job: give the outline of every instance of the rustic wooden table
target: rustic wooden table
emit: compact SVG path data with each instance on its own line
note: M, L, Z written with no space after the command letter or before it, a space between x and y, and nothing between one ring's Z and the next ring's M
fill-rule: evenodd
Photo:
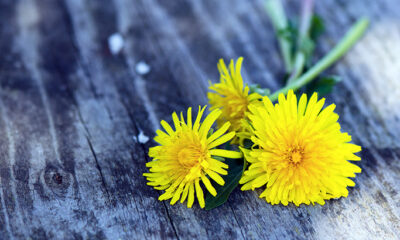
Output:
M191 210L180 204L172 206L157 200L160 193L147 186L142 173L146 171L147 151L154 143L145 139L144 135L152 137L161 119L170 120L170 113L206 103L207 80L218 81L216 62L221 56L227 59L245 56L243 76L248 83L258 83L273 90L280 87L283 68L271 26L264 11L262 0L206 0L120 0L108 1L86 0L0 0L0 187L0 239L152 239L156 238L207 239L400 239L400 6L398 0L332 0L316 1L316 12L324 18L327 28L318 45L318 57L327 52L359 17L368 16L372 23L363 39L329 72L341 75L343 80L328 97L328 102L336 102L343 130L352 133L354 142L363 146L361 166L363 171L356 179L356 187L351 189L348 198L329 201L323 206L273 206L258 198L256 192L234 191L226 204L211 211L202 210L196 205ZM117 32L124 36L124 47L119 54L111 54L108 44L109 36ZM136 67L141 60L151 67L147 74L138 74ZM298 0L285 1L292 15L298 12Z

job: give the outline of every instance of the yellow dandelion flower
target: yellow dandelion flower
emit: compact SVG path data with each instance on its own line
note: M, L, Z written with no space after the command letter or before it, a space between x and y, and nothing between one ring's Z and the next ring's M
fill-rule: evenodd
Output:
M196 193L200 207L204 208L205 204L203 191L199 183L202 182L208 191L215 197L217 193L210 181L209 178L213 180L220 185L224 185L224 179L219 175L226 175L227 171L228 165L212 157L217 156L231 158L241 158L243 154L233 151L220 149L216 149L216 147L229 141L234 137L235 132L224 133L230 128L230 122L225 123L220 129L209 135L212 125L221 114L219 109L212 111L204 120L202 124L199 123L206 107L200 108L193 124L192 121L192 112L190 107L187 112L187 121L185 122L182 112L179 119L176 113L172 114L175 132L167 122L161 120L161 124L166 131L157 130L157 136L153 139L161 145L149 148L149 156L154 159L146 164L150 172L142 174L148 179L148 185L152 186L156 189L166 191L159 198L160 201L172 198L171 205L176 203L180 199L182 204L187 198L187 205L190 209L194 202L194 194Z
M243 83L243 80L241 74L241 67L243 60L241 56L237 61L235 66L232 59L229 65L229 72L223 60L220 58L218 65L218 69L220 73L220 82L210 86L209 89L213 91L208 93L209 104L211 105L211 109L222 109L222 114L217 120L218 128L228 121L232 123L230 130L238 132L246 132L246 130L243 126L243 122L248 112L248 107L250 104L260 102L262 96L257 93L253 93L249 94L250 90L248 85ZM238 138L235 137L233 143L238 143Z
M266 184L266 189L261 193L260 198L264 198L268 203L286 205L291 202L298 206L303 203L308 204L313 203L325 204L324 200L348 196L347 186L353 187L355 184L349 177L355 178L355 173L360 173L362 169L347 160L356 161L362 160L353 153L361 151L361 147L350 143L352 137L340 131L340 125L337 121L339 117L334 111L335 105L331 105L322 110L325 99L318 100L317 93L313 94L307 103L307 96L303 94L298 103L295 94L291 90L286 98L280 93L278 103L274 105L267 97L263 97L263 107L251 107L249 117L253 130L252 140L255 144L252 150L245 150L245 157L250 164L249 168L245 172L239 183L243 184L242 190L253 190Z

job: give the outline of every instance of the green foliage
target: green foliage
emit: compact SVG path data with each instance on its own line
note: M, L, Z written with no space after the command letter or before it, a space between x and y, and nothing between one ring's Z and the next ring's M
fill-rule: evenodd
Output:
M306 91L308 95L310 95L314 92L318 92L319 97L320 96L324 96L332 92L333 87L338 83L342 80L341 79L339 76L335 75L330 75L332 76L324 76L315 81L314 81L307 86Z
M262 96L267 96L271 93L270 89L266 88L261 88L259 84L252 84L254 85L249 85L250 93L257 93L261 95Z
M278 37L283 38L290 42L291 47L292 46L295 46L297 35L297 27L295 22L289 20L288 22L288 26L286 28L282 29L280 29L277 33Z
M288 26L284 29L283 29L278 32L278 36L285 39L290 42L290 45L294 47L291 50L291 54L294 55L298 51L303 52L306 56L308 61L310 59L314 50L317 40L320 36L325 31L325 27L322 18L314 14L311 19L310 27L308 36L301 40L300 44L298 44L300 36L299 35L299 24L295 21L289 20Z
M304 48L303 52L305 52L306 56L306 61L305 61L307 69L311 67L312 67L312 56L315 49L317 39L320 37L325 30L324 22L323 22L322 18L316 15L313 15L310 26L309 35L309 36L306 41L303 42L303 48Z
M214 198L208 191L205 198L205 209L210 210L219 206L225 203L231 193L238 185L244 169L245 167L244 160L243 158L239 159L230 159L226 158L225 163L229 165L228 171L228 175L222 176L225 182L225 186L214 186L218 194Z
M312 18L311 23L309 35L312 40L315 41L316 41L325 30L325 26L323 20L320 16L314 14Z
M315 47L315 42L309 37L305 37L302 41L299 47L300 48L299 51L303 52L306 57L306 62L310 62L312 58L312 55L314 51Z

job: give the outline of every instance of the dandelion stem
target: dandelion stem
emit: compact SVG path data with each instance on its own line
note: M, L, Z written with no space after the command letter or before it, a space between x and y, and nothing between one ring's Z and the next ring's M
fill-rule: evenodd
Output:
M312 80L317 76L323 71L330 66L346 53L354 44L358 41L365 31L369 23L368 19L364 18L358 20L346 34L338 44L324 57L305 73L286 87L282 88L274 93L269 97L271 101L276 101L280 93L286 94L290 89L297 90Z
M305 43L309 38L309 34L312 16L313 10L314 0L303 0L303 3L301 11L300 24L298 31L297 49L296 52L293 65L292 67L292 71L287 81L287 85L291 83L302 73L306 60L306 54L303 47Z
M283 34L288 27L288 22L282 5L281 0L268 0L265 5L266 7L267 13L271 21L276 33L278 40L282 56L284 61L285 67L287 72L291 72L292 70L291 50L292 48L290 40Z

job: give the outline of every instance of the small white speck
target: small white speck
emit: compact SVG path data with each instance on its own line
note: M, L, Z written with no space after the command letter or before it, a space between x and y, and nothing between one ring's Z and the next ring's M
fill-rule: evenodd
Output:
M146 63L142 61L141 61L136 64L136 72L141 75L144 75L150 72L150 66Z
M149 137L145 135L141 130L139 134L136 138L136 136L133 136L133 138L134 140L140 142L138 143L145 144L147 141L148 143Z
M122 49L124 45L124 40L121 34L117 33L114 33L108 38L108 42L109 48L112 54L115 55L119 53Z

